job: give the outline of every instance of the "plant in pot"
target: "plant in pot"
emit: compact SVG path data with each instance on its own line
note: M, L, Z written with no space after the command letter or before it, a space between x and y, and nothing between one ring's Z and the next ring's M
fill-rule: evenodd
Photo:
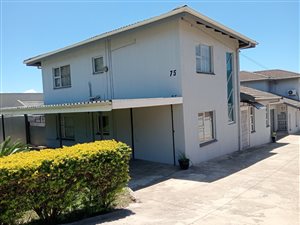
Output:
M276 132L272 132L272 142L275 143L276 141L277 133Z
M178 155L178 161L181 169L183 170L187 170L189 168L190 160L191 159L187 158L184 152L180 152Z

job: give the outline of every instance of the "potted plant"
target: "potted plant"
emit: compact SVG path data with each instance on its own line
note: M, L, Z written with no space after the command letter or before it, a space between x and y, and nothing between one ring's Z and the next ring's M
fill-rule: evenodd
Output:
M276 141L276 136L277 136L276 132L272 132L272 142L275 143Z
M184 152L180 152L178 155L178 161L181 169L183 170L187 170L189 168L190 160L191 159L187 158Z

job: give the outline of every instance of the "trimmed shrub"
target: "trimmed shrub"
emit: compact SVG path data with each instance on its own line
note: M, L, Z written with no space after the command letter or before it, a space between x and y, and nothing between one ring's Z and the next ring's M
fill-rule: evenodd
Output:
M129 162L131 150L127 145L116 141L113 140L109 141L97 141L92 143L78 144L71 147L65 147L57 149L47 149L40 151L23 152L1 158L0 159L0 224L12 224L22 217L27 210L34 210L43 221L44 224L55 224L59 217L68 213L80 210L85 210L89 212L99 212L107 210L111 207L117 193L126 185L129 180Z

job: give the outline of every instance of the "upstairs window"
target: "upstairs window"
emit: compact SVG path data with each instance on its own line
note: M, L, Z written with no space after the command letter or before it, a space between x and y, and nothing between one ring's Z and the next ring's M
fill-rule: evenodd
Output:
M235 110L234 103L234 92L233 73L233 54L227 52L226 54L226 58L227 76L227 97L228 115L228 119L229 123L234 122L234 108Z
M212 46L209 46L201 44L197 46L196 47L196 72L199 73L203 73L212 74L213 72L212 52Z
M96 74L105 72L104 61L103 57L102 56L100 57L96 57L92 58L93 68L93 74Z
M70 69L70 65L65 65L67 66L64 66L56 68L53 69L53 74L54 88L59 88L70 87L71 85L71 78Z
M200 144L201 147L201 144L212 141L215 139L214 122L214 115L213 111L208 111L210 112L206 112L198 113L198 133Z

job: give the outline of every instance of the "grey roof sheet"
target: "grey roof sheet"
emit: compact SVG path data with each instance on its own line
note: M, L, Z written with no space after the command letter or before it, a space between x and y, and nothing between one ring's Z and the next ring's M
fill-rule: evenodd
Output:
M276 80L285 79L300 78L300 74L298 73L293 72L289 71L274 69L276 70L269 70L250 72L246 71L242 71L238 74L240 74L240 81L243 82L249 81L268 80Z
M271 93L258 90L253 88L242 86L240 86L240 92L247 95L252 96L256 101L263 100L281 99L282 97Z
M189 7L185 5L184 6L176 8L168 12L155 17L138 22L120 28L89 38L85 40L63 48L50 52L43 54L24 60L24 63L35 66L44 58L64 51L96 41L105 38L133 29L152 23L174 16L182 14L188 14L197 18L201 23L210 28L216 29L223 34L229 35L229 36L238 40L242 43L244 48L248 48L255 47L258 43L255 41L227 27L203 15Z

